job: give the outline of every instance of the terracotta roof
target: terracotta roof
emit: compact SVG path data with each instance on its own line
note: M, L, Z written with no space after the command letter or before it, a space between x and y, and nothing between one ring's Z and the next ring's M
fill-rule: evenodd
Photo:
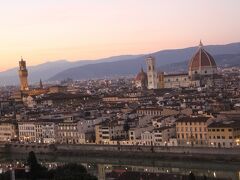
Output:
M240 128L240 122L238 121L229 120L227 121L214 122L209 125L208 128Z
M175 122L205 122L211 118L209 117L184 117L179 119Z
M192 58L189 64L189 69L190 71L201 70L202 67L212 67L216 68L217 67L214 59L201 45L198 50Z

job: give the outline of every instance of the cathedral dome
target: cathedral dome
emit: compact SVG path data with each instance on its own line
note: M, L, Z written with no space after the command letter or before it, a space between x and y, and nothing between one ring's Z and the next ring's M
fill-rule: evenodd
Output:
M135 81L140 81L144 82L147 81L147 75L143 70L143 68L141 68L141 70L137 75L135 79Z
M216 69L217 66L216 65L214 58L206 51L204 49L201 42L200 43L199 48L197 52L195 54L190 61L189 66L189 71L200 71L202 70L211 68Z

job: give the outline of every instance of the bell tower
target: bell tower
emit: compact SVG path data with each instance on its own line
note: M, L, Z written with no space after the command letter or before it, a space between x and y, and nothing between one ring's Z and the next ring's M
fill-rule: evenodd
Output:
M148 84L148 89L156 89L158 88L157 73L155 67L156 69L155 65L156 67L156 61L154 57L150 56L148 58L147 56L146 62L147 66L147 70Z
M28 83L28 72L26 66L26 61L24 61L21 57L21 61L19 61L19 73L20 85L20 89L21 91L25 91L29 90Z

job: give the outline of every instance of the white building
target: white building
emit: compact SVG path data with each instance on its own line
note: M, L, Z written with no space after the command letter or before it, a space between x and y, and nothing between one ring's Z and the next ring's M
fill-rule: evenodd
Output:
M21 142L32 143L55 143L56 139L56 126L54 122L40 121L21 121L23 122L18 122L19 135L19 139Z
M129 133L128 131L129 135L129 141L133 142L132 143L132 144L136 144L140 142L138 141L141 140L141 135L142 133L148 131L150 132L155 128L151 125L144 125L146 126L139 127L139 126L134 128L130 128Z
M175 142L174 144L172 139L175 138L176 134L176 130L174 126L169 127L165 126L166 127L156 128L151 131L146 131L141 133L141 140L140 144L142 145L155 146L172 146L176 144Z
M36 127L35 122L27 121L21 121L23 122L18 122L19 137L19 141L22 142L30 143L32 142L36 142Z

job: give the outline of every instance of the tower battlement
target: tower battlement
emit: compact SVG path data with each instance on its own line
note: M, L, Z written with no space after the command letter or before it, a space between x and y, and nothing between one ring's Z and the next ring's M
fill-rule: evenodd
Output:
M28 71L26 67L26 60L25 62L22 58L20 62L19 60L19 72L18 70L19 74L20 84L20 89L21 91L25 91L29 90L28 83Z

